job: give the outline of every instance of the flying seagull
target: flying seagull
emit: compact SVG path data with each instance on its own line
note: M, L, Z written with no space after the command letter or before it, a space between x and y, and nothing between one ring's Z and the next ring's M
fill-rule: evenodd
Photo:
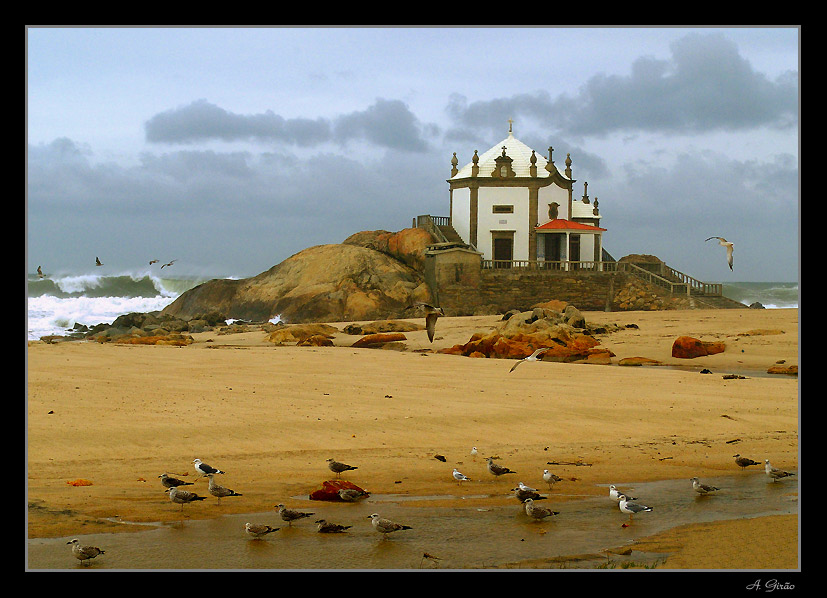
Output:
M187 485L193 485L193 483L184 481L174 477L170 476L166 473L157 476L161 479L161 483L167 488L177 487Z
M442 307L435 307L426 303L418 302L408 308L409 309L415 308L417 307L422 308L426 315L426 328L428 336L430 342L433 342L435 331L436 320L441 316L446 316Z
M536 521L540 521L547 517L559 514L559 512L534 504L534 499L529 498L524 501L524 508L527 515Z
M276 531L281 528L275 528L265 524L258 524L246 522L245 526L245 530L247 534L255 538L259 538Z
M208 490L211 495L218 498L219 505L222 497L241 496L243 495L228 488L219 485L214 482L214 474L208 474L209 482Z
M709 485L704 484L700 482L698 477L691 478L692 484L693 489L700 495L706 495L719 490L719 488Z
M619 509L623 512L629 514L631 521L634 514L643 512L652 511L652 507L642 505L628 500L624 494L620 494L619 499Z
M562 479L548 470L544 468L542 478L548 485L551 490L554 484Z
M158 259L154 259L150 261L149 260L149 265L151 265L155 263L158 263L159 261Z
M161 268L162 270L164 267L171 266L177 261L177 260L174 259L169 262L162 265Z
M349 470L353 470L358 469L358 467L349 465L339 462L332 458L327 459L329 469L335 473L339 477L341 473Z
M99 555L105 554L105 551L95 546L85 546L80 544L79 540L75 538L66 543L72 545L72 552L75 557L86 565L86 561L93 559Z
M718 239L720 245L726 248L727 258L727 262L730 270L733 270L733 254L734 244L726 240L725 238L716 236L712 236L705 240L705 242L714 239Z
M536 350L529 356L518 361L513 365L509 371L509 373L513 372L521 363L525 362L534 361L538 361L540 356L551 348L547 347L544 347Z
M96 266L101 266L103 265L100 261L98 257L96 257Z
M785 471L776 468L771 465L769 459L765 459L765 472L774 482L778 479L786 477L795 475L795 474Z
M43 278L44 276L41 266L38 266L37 269L37 273L39 278Z
M305 512L289 509L283 504L279 503L276 507L282 520L288 522L288 525L292 525L293 521L309 517L316 513Z
M181 505L182 512L185 504L192 502L204 500L206 499L206 497L202 497L193 492L185 490L181 490L176 487L170 487L168 491L170 499L173 502Z
M205 463L203 463L200 459L196 458L193 462L196 471L204 476L211 474L224 474L225 472L214 468Z
M460 484L460 486L463 481L471 481L467 476L460 472L455 468L454 467L452 475L454 479L457 480L458 484Z
M489 457L488 460L487 465L489 472L495 476L498 476L511 473L517 473L513 471L506 467L504 467L494 463L492 457Z
M610 485L609 490L609 497L615 500L618 501L620 500L620 496L626 494L618 489L615 485ZM637 500L637 497L631 497L630 495L626 495L628 500Z
M761 465L757 462L745 457L743 457L739 454L734 455L736 464L743 469L749 466L756 465Z
M412 529L412 526L403 525L381 517L378 513L374 513L367 517L371 519L371 523L375 530L383 535L383 538L387 538L387 534L401 530Z
M347 525L342 525L334 523L328 522L324 519L314 521L317 523L317 531L320 533L342 533L353 526Z

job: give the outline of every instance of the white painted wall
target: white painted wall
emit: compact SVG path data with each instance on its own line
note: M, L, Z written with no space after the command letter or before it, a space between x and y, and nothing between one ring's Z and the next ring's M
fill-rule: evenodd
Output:
M558 218L564 219L568 219L568 191L559 187L553 183L538 190L538 224L541 225L549 222L548 213L548 204L555 201L559 204L558 213Z
M478 243L477 248L483 255L483 259L492 259L492 240L491 231L514 231L514 237L513 260L528 260L528 188L490 187L480 187L478 197ZM493 214L493 205L514 205L514 211L510 214Z
M470 188L458 188L453 190L451 197L452 198L451 213L451 222L453 227L465 243L470 243Z

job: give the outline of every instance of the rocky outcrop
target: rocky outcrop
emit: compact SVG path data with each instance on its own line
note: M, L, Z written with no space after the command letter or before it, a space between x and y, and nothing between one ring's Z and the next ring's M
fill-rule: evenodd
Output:
M430 290L421 273L385 252L349 243L309 247L255 277L238 280L211 280L185 292L163 310L164 314L185 318L209 309L224 313L230 318L265 321L278 316L283 322L292 323L368 320L375 320L402 316L406 307L417 301L432 301ZM406 244L395 243L397 249Z
M688 336L680 336L673 343L671 355L676 358L688 359L706 356L724 352L725 348L725 343L718 341L704 341Z
M436 242L431 234L422 228L408 228L397 232L391 232L382 230L372 231L363 231L352 235L343 241L343 244L356 245L384 253L402 262L420 273L424 272L425 253L427 246Z

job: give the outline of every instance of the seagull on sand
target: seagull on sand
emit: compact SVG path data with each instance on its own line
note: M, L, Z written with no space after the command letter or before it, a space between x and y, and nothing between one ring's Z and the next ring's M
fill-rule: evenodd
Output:
M339 497L342 501L349 502L354 502L361 499L366 498L370 494L367 492L362 490L358 490L354 488L340 488L337 493Z
M525 362L538 361L540 356L551 348L547 347L544 347L536 350L529 356L522 359L518 361L513 365L509 371L509 373L513 372L521 363Z
M522 482L519 482L518 485L519 489L525 492L537 492L537 489L531 487L526 485Z
M698 477L691 478L692 484L693 489L700 495L706 495L719 490L719 488L709 485L704 484L700 482Z
M534 504L534 499L529 498L524 501L524 508L527 515L536 521L540 521L547 517L559 514L559 512Z
M314 521L317 525L317 531L320 533L342 533L353 526L347 525L342 525L334 523L328 522L324 519Z
M211 495L218 498L219 505L222 497L238 496L242 496L242 495L228 488L219 485L214 482L214 474L210 473L212 474L208 474L209 482L208 490Z
M771 465L769 459L765 459L765 472L774 482L779 479L795 475L795 474L785 471L776 468Z
M276 507L282 520L289 523L287 524L291 526L293 521L309 517L315 514L310 512L303 512L286 508L285 505L280 503Z
M550 489L552 488L555 483L562 480L562 479L548 470L544 468L542 478L548 485Z
M705 240L705 242L714 239L718 239L720 245L726 248L727 260L728 265L731 271L733 268L733 254L734 244L726 240L725 238L716 236L712 236Z
M489 472L495 476L500 476L506 474L513 473L517 473L509 469L509 468L498 465L493 462L493 457L488 457L487 465Z
M475 446L471 448L470 454L472 457L475 461L478 454L478 451L476 446Z
M547 498L541 495L537 491L531 490L524 490L517 486L511 490L515 492L515 497L522 503L529 499L536 500L542 500Z
M41 266L38 266L37 271L38 276L39 278L43 278L44 276Z
M275 528L265 524L258 524L247 522L245 525L245 530L247 534L257 539L262 537L268 534L277 531L281 528Z
M96 257L96 266L101 266L103 265L100 261L98 257Z
M168 491L170 499L173 502L181 505L182 512L185 504L192 502L204 500L206 499L206 497L202 497L193 492L179 489L176 487L170 487Z
M332 458L327 459L329 469L335 473L338 478L341 473L349 470L353 470L358 469L358 467L345 464L337 461Z
M745 457L743 457L739 454L734 455L736 464L743 469L749 466L756 465L761 465L757 462Z
M169 262L162 265L161 268L162 270L164 267L171 266L177 261L177 260L174 259Z
M79 540L75 538L66 543L72 545L72 554L85 565L87 561L93 559L99 555L105 554L105 551L95 546L85 546L80 544Z
M174 477L169 476L166 472L158 476L161 480L161 483L167 488L177 487L187 485L193 485L193 483L184 481Z
M193 462L196 471L204 476L211 474L224 474L225 472L214 468L207 464L202 462L200 459L196 458Z
M367 517L371 519L371 523L375 530L383 535L383 538L387 538L387 534L401 530L412 529L412 526L403 525L381 517L378 513L374 513Z
M435 307L426 303L418 302L406 309L420 308L426 313L426 328L428 336L430 342L433 342L436 322L438 318L445 315L443 308L439 307Z
M463 481L471 481L467 476L460 472L455 468L454 467L452 475L454 479L457 480L458 484L460 484L460 486Z
M629 514L631 521L634 514L643 512L652 511L652 507L642 505L628 500L624 494L620 494L619 499L619 509L623 512Z
M619 491L615 485L610 485L609 490L609 496L616 501L619 501L622 494L623 496L625 492ZM627 500L637 500L637 498L627 495Z

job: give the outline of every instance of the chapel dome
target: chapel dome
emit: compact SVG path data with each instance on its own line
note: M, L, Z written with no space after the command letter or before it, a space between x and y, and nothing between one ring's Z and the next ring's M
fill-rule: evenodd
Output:
M492 178L492 173L496 166L496 159L502 155L504 146L506 155L512 159L511 167L516 177L531 177L530 167L532 166L532 151L536 159L535 165L537 173L536 178L547 178L554 175L546 169L548 159L513 136L510 130L508 136L504 139L479 156L477 164L479 168L477 178ZM473 159L460 169L449 181L472 177ZM563 179L571 180L562 169L556 169Z

